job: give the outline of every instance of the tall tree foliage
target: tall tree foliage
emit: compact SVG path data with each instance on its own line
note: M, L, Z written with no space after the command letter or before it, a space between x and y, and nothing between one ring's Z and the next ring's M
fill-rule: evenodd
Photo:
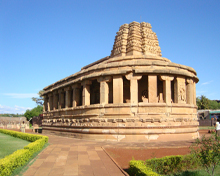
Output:
M40 105L38 105L38 106L30 110L26 110L25 114L24 112L24 116L25 116L27 120L29 120L35 116L38 116L43 113L43 107Z
M209 109L209 99L207 98L203 95L201 96L196 98L196 102L198 107L198 109Z
M220 109L220 103L219 103L216 101L210 100L209 109Z
M200 95L202 96L196 98L196 102L199 110L202 109L212 109L212 110L216 109L220 109L220 103L218 103L218 102L214 100L210 100L203 95Z
M39 97L32 97L32 100L36 102L38 104L36 105L40 105L43 106L44 100L43 96L42 95L44 91L45 90L40 90L38 93Z

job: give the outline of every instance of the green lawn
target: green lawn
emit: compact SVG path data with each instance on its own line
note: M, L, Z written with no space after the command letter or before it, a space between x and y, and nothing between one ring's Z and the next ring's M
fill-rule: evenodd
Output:
M17 138L13 137L12 136L1 133L0 134L0 159L4 158L6 156L11 154L15 151L19 149L23 149L24 147L25 146L29 144L30 142Z

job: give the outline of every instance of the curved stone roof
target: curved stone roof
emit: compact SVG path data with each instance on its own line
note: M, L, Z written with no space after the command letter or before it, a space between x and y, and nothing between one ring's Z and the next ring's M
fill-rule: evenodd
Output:
M108 56L88 65L83 67L80 71L56 82L44 88L44 94L48 93L52 91L81 81L87 79L95 79L96 77L112 75L126 74L132 72L139 74L158 74L175 75L179 75L192 78L198 83L198 77L196 76L196 72L193 68L171 62L170 60L160 56L162 56L158 41L156 34L151 30L151 26L149 23L141 22L143 23L133 22L131 23L122 25L116 35L114 44L113 49L111 52L111 56Z

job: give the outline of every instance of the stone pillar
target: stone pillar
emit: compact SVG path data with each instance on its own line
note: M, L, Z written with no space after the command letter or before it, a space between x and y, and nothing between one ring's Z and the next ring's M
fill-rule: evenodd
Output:
M70 100L71 92L70 94L71 88L69 87L65 87L67 88L64 88L65 93L66 91L65 104L65 108L66 108L70 107L71 103Z
M175 77L167 76L160 76L160 78L163 82L163 90L164 100L166 104L171 104L171 82L174 78Z
M54 111L56 109L58 109L58 93L59 92L55 91L53 93L53 107Z
M123 103L123 79L121 75L116 75L118 76L113 76L113 104L116 104Z
M50 99L48 94L48 98L47 101L48 99L47 104L47 111L50 111Z
M196 105L196 83L197 82L193 81L193 104Z
M48 107L47 101L48 103L48 96L46 94L44 97L43 111L44 112L48 110L48 108L47 105Z
M58 90L59 96L59 100L58 109L62 109L62 108L64 104L64 92L61 88L61 90Z
M193 96L194 92L194 84L192 83L194 83L192 79L187 79L186 82L187 80L186 91L186 103L188 104L192 104L194 103L193 99L194 101L194 94Z
M156 103L158 102L157 93L157 76L155 75L149 75L148 78L148 95L149 103Z
M49 102L48 111L54 110L53 109L53 94L51 92L49 95Z
M185 78L181 77L177 77L176 80L174 88L175 89L174 94L175 103L186 103L186 83Z
M82 105L90 105L90 85L93 83L91 81L87 80L84 81L80 84L83 86L82 101Z
M111 81L111 77L109 76L106 77L102 77L98 78L98 82L100 83L100 104L108 104L109 98L109 90L108 83L106 83Z
M159 85L156 86L159 86L158 89L159 92L157 93L159 93L158 100L159 103L163 103L165 101L163 97L164 97L163 94L164 91L162 86L161 85L160 83ZM163 85L164 87L164 82Z
M134 73L130 73L124 77L126 77L126 79L130 80L130 92L131 104L138 104L138 80L139 80L143 77L139 75L135 75Z
M74 84L73 86L72 84L72 90L73 92L72 97L73 95L72 100L72 107L76 107L80 100L80 84Z

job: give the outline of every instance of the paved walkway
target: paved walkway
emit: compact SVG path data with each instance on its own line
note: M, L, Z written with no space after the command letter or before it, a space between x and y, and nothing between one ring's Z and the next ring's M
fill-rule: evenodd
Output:
M23 175L26 176L124 176L123 172L122 172L101 147L103 143L98 142L94 141L89 141L77 139L48 135L50 145L46 149L41 152L36 160Z
M135 143L111 142L101 142L70 138L48 135L50 144L46 149L41 152L36 160L29 168L24 174L24 176L123 176L125 175L119 167L115 163L106 153L103 149L103 147L122 147L126 148L130 147L147 148L168 147L189 146L191 142L190 141L172 142L157 142Z

